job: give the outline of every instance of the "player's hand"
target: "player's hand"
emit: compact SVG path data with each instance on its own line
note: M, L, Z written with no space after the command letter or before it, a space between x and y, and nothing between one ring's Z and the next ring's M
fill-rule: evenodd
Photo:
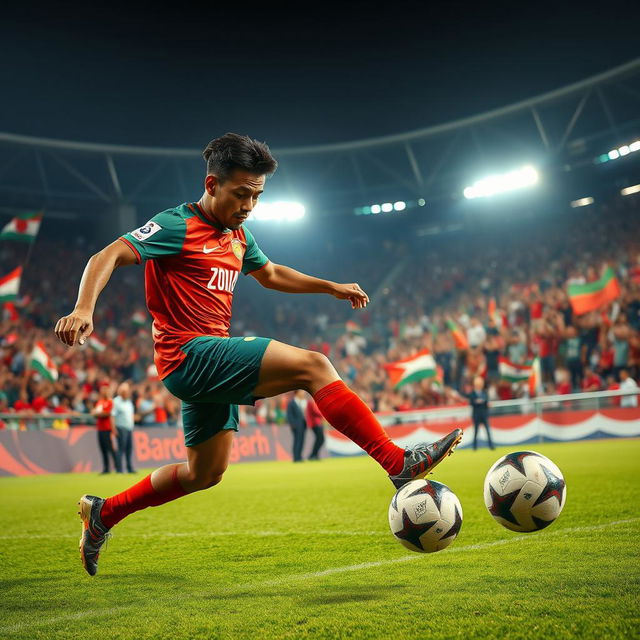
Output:
M56 335L62 342L68 346L73 346L76 344L84 344L87 337L93 332L92 313L74 310L72 313L59 319L54 330Z
M369 297L357 283L352 283L350 284L338 284L336 290L333 294L337 299L346 299L350 301L353 309L365 308L369 302Z

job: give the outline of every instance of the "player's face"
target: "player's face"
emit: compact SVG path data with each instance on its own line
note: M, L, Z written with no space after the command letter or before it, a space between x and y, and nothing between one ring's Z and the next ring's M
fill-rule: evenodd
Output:
M232 230L238 229L245 221L257 203L258 199L264 188L265 176L259 176L239 169L234 171L226 181L220 184L215 176L207 176L205 184L208 192L213 198L212 209L213 215L220 224Z

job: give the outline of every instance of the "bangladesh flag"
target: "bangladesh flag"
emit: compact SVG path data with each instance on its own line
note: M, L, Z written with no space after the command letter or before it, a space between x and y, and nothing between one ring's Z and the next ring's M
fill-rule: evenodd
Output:
M0 279L0 302L8 302L17 299L20 283L22 272L22 267L19 266L7 275L1 278Z
M416 382L428 378L437 378L437 370L435 361L429 350L426 349L421 351L417 354L396 362L384 364L384 367L388 374L392 385L397 389L405 384Z
M39 213L28 213L22 214L14 218L4 227L0 233L0 239L5 240L13 240L31 243L35 240L39 230L43 215L40 211Z
M469 346L467 338L465 334L453 320L447 319L446 323L448 328L451 332L454 340L456 349L461 350L467 350Z
M577 315L582 315L599 308L614 300L620 296L620 287L613 268L608 267L600 279L594 282L583 284L568 284L568 293L573 311Z
M56 366L47 353L41 341L36 343L31 353L31 367L40 373L40 375L50 381L56 381L58 378L58 371Z
M516 364L504 357L499 357L499 369L500 379L509 382L515 382L528 381L533 372L533 363L530 361L524 364Z

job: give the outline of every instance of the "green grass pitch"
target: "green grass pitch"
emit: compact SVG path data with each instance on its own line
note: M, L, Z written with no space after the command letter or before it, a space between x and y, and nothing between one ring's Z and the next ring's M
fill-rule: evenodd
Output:
M494 451L458 451L438 468L433 478L448 485L459 496L465 513L460 537L447 549L435 554L410 554L388 531L387 509L394 490L383 472L368 458L333 459L296 465L289 463L241 464L229 469L222 485L164 506L139 512L117 526L108 549L101 554L99 574L91 579L80 566L77 543L81 527L75 501L85 492L104 496L119 492L137 478L133 476L63 475L0 479L0 638L193 639L234 638L502 638L639 638L640 440L613 440L503 448ZM551 457L564 472L568 489L566 507L555 524L538 533L516 534L498 526L488 514L482 500L483 478L490 465L505 452L531 448Z

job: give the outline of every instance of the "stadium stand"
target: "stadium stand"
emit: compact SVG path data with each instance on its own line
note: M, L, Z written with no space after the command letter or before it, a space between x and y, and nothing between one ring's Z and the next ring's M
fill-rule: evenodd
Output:
M346 304L316 296L293 296L264 291L248 277L239 284L234 305L233 335L263 335L323 351L331 357L343 378L378 412L460 403L476 373L488 378L491 398L507 399L527 395L527 384L502 381L496 366L500 355L519 365L536 356L540 357L544 394L616 388L623 368L637 381L640 371L640 220L637 198L617 198L605 204L545 217L467 225L455 233L437 235L421 240L395 220L386 233L333 229L306 249L307 237L267 239L265 251L275 260L330 279L359 282L374 297L371 307L356 314ZM144 424L177 424L180 403L166 391L155 373L149 316L144 306L142 268L120 269L101 296L94 322L96 342L69 350L55 340L52 330L55 319L72 308L81 272L88 257L100 247L81 239L59 256L60 235L70 231L60 225L40 237L26 264L20 300L4 306L0 330L0 413L89 413L96 400L100 383L132 380L138 410L148 412ZM595 281L606 263L615 269L622 295L607 307L577 317L572 313L566 283ZM429 348L441 368L443 386L429 379L394 390L382 365L414 354ZM59 369L59 381L51 383L28 371L29 352L36 341L41 341ZM273 399L245 412L244 420L275 421L282 419L282 400ZM29 248L2 242L0 253L2 264L25 263ZM452 319L466 335L469 349L457 349L445 320ZM253 228L260 243L260 229Z

